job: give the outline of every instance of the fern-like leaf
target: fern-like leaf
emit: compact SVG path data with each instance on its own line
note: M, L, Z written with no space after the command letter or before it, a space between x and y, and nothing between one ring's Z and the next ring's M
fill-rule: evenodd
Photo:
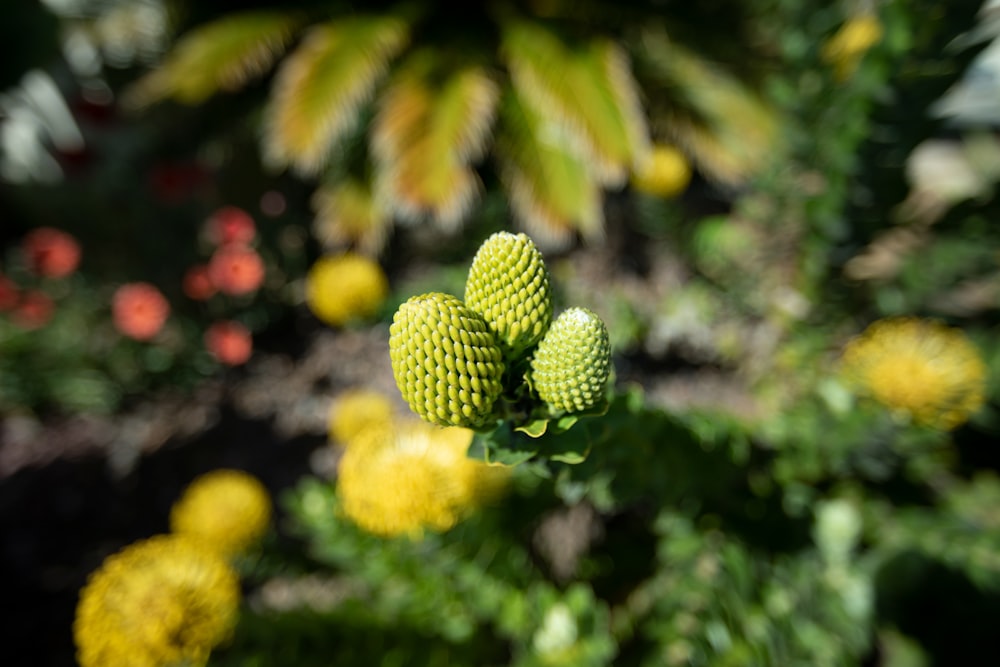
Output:
M299 18L293 14L264 11L252 11L233 14L196 28L181 38L159 67L137 81L124 95L124 103L134 109L168 99L174 99L186 104L198 104L217 92L238 90L254 78L268 71L290 42L300 22Z
M355 122L360 108L372 98L378 82L387 71L391 60L402 50L408 39L409 27L399 16L355 16L318 25L310 29L300 46L288 56L279 69L266 114L264 146L265 159L275 165L290 165L304 174L313 174L323 167L330 151Z
M485 69L476 65L467 65L452 71L442 71L432 54L425 52L414 53L388 87L380 100L378 112L373 123L371 142L378 172L379 190L385 194L394 211L407 218L416 219L427 216L447 229L453 229L463 218L481 190L481 184L471 165L485 154L499 94L499 86Z
M578 233L590 242L603 236L602 192L598 181L572 147L574 138L568 135L563 124L545 118L519 99L514 91L510 91L503 101L496 151L500 166L500 174L508 193L513 211L518 221L543 248L556 249L569 245Z
M594 40L575 48L568 45L537 22L512 22L503 28L502 52L518 95L537 112L565 124L568 137L575 139L573 146L582 157L592 163L603 185L615 187L623 183L632 167L645 158L649 148L648 130L639 100L638 88L632 76L626 53L617 45L607 40Z
M328 251L350 245L358 252L371 256L377 255L382 251L391 231L391 218L388 211L374 195L371 187L367 182L353 177L323 183L313 194L312 205L316 215L313 225L314 235Z
M645 29L641 35L636 57L650 81L644 88L655 98L657 92L662 93L663 107L651 106L651 113L660 125L657 129L689 153L704 173L719 182L730 185L738 185L765 167L780 151L782 140L779 119L775 111L732 74L706 61L674 42L660 29Z

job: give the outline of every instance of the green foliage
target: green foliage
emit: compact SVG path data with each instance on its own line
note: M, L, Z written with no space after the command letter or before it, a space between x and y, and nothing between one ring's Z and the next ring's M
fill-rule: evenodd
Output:
M889 554L913 552L923 555L965 573L971 581L982 588L994 591L1000 589L1000 535L998 531L997 498L1000 493L1000 484L995 473L981 473L967 483L949 482L949 487L932 507L907 506L895 507L884 501L871 504L871 525L880 527L872 536L873 540Z
M256 11L230 15L190 32L178 43L169 60L156 71L137 84L130 94L130 103L134 105L147 105L171 97L187 104L198 104L220 91L238 89L270 68L289 42L298 21L296 17L276 12Z
M777 114L742 82L736 64L709 63L671 41L688 27L683 20L671 27L671 34L646 30L651 19L659 21L661 12L651 7L588 22L563 3L504 3L497 6L469 5L456 14L432 3L401 3L362 14L306 4L278 15L246 11L211 19L184 32L160 65L132 86L132 98L149 102L171 98L195 102L216 91L238 88L275 66L262 126L262 151L269 164L326 180L322 192L338 192L341 182L359 179L367 183L388 210L402 219L427 220L452 232L468 219L481 195L481 174L490 175L493 167L484 160L495 144L501 183L518 224L551 249L569 246L578 234L594 243L602 237L604 191L621 189L648 158L652 139L678 142L709 175L734 186L765 168L765 155L779 143ZM382 252L385 235L371 232L386 225L385 216L372 215L364 226L351 218L351 204L339 197L325 197L315 212L333 231L317 235L322 243L357 245L372 253ZM345 139L356 129L366 136L364 158L343 174L338 163ZM633 59L651 75L641 79L633 69ZM290 43L285 60L275 63Z
M826 562L820 553L808 548L791 555L767 558L718 531L697 532L690 518L667 511L658 516L655 526L658 536L658 573L632 593L626 608L630 613L619 621L633 625L657 645L646 664L667 664L780 665L853 665L869 641L865 627L872 611L870 574L861 565Z
M39 328L24 328L8 318L0 318L0 411L7 413L113 414L128 397L169 387L188 388L219 367L204 350L190 351L192 343L200 348L197 329L177 330L163 346L151 346L122 337L112 326L109 306L110 290L89 290L85 280L76 276L55 287L55 308L50 322Z

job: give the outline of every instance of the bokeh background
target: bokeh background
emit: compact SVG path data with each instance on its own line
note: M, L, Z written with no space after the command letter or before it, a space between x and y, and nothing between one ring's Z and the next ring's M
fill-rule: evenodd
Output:
M274 509L233 567L241 587L229 634L189 660L218 665L993 665L1000 659L993 636L1000 611L1000 380L1000 243L994 187L1000 176L1000 6L989 0L781 0L617 3L528 0L489 3L121 0L14 0L0 22L0 577L8 618L0 627L3 664L76 665L81 634L115 637L109 615L80 623L81 590L113 553L178 528L173 508L195 478L220 468L245 471L261 482ZM501 484L461 461L413 455L413 441L439 452L453 446L417 428L394 383L388 352L389 325L398 304L423 291L462 293L470 261L483 240L498 231L525 232L537 243L551 272L556 310L580 304L601 315L610 333L615 371L609 410L559 435L545 434ZM121 664L175 664L163 619L138 602L131 634L150 631L148 663L123 639ZM442 489L464 474L473 490L442 501ZM181 601L183 628L201 627ZM224 490L209 505L228 507Z

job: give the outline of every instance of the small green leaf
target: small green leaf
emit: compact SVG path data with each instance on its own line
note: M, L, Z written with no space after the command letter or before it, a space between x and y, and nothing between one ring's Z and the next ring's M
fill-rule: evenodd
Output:
M494 450L487 450L487 457L484 459L487 464L497 464L512 467L525 463L535 457L538 451L521 451L500 449Z
M594 443L597 439L597 434L590 428L591 424L585 424L571 431L567 430L577 421L576 416L568 416L560 419L559 422L564 422L567 426L560 431L552 430L544 442L542 450L544 455L553 461L575 465L581 463L587 459Z
M545 419L537 419L515 428L515 431L522 432L533 438L537 438L545 434L549 420Z
M534 444L534 440L516 437L514 430L508 425L499 427L487 433L480 432L475 435L468 451L470 457L482 460L487 463L509 466L516 466L524 463L534 458L538 453L538 447L525 445Z
M521 467L522 469L527 471L542 479L552 479L553 476L552 472L544 461L532 460L524 463Z
M573 414L575 415L567 415L562 417L557 420L552 433L560 433L564 432L573 426L579 420L579 415Z
M586 460L587 456L589 453L589 449L584 452L568 452L561 454L556 454L551 456L551 460L574 465L581 463Z

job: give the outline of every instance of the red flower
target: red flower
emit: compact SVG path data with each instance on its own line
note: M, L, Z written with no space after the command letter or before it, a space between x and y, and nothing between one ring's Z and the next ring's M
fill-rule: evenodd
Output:
M184 294L192 300L201 301L207 300L216 293L217 289L209 274L208 266L204 264L200 264L191 267L186 271L183 277L182 287Z
M0 312L11 310L16 306L20 298L18 285L8 278L0 273Z
M145 341L151 339L162 329L170 312L170 306L166 299L158 289L149 283L138 282L123 285L117 289L112 298L112 313L114 325L119 332L136 340Z
M75 238L66 232L50 227L41 227L33 230L24 237L22 246L29 268L35 273L45 277L54 278L64 277L74 272L79 264L81 255L81 249Z
M233 206L225 206L214 212L208 219L206 232L210 242L216 245L225 245L233 243L242 244L248 244L255 238L256 230L253 218L241 208Z
M230 244L222 246L213 253L208 266L209 275L213 284L224 293L232 295L241 295L251 293L260 287L264 279L265 269L263 262L259 254L251 248L243 245Z
M251 356L253 347L251 333L246 327L236 321L220 321L212 324L207 330L204 336L204 340L206 347L216 360L224 364L232 366L240 365L246 362Z
M19 302L11 314L12 323L23 329L30 330L38 329L48 323L52 316L54 309L54 303L48 295L40 291L30 290L23 293Z

